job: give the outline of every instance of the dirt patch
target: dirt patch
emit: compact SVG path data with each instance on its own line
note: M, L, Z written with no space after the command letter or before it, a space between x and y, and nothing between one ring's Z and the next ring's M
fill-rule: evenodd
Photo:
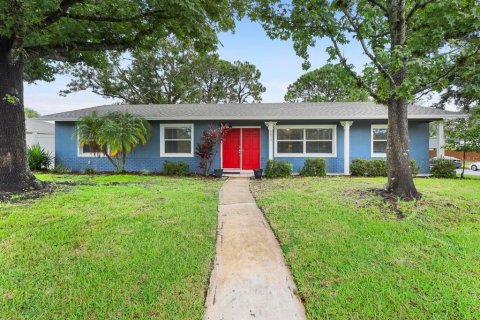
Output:
M22 202L28 200L37 199L42 197L48 195L52 194L56 188L56 183L47 183L43 182L44 188L37 190L30 190L23 192L19 193L7 192L0 192L0 203L4 202L5 203L15 203Z

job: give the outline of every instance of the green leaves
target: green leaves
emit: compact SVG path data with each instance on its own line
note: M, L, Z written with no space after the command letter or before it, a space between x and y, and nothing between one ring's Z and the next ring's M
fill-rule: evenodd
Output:
M399 3L389 1L355 0L349 1L297 0L287 4L277 1L261 0L256 2L251 17L261 22L270 37L293 40L296 54L307 60L303 66L309 67L308 48L315 46L318 40L324 38L329 39L332 45L325 48L330 57L329 62L340 62L345 69L351 69L344 53L344 45L350 44L349 49L353 45L370 59L367 68L369 83L362 79L365 88L371 88L370 94L378 101L385 103L389 97L400 97L413 101L418 93L422 93L428 90L443 90L449 84L448 78L455 66L462 65L465 57L478 52L478 41L464 41L473 37L480 27L480 9L475 0L407 1L403 9ZM405 29L397 22L400 17L405 17Z
M472 115L467 119L459 119L447 122L445 130L446 138L446 147L451 150L469 152L480 152L480 118L479 116L480 108L478 107L472 109Z
M363 89L358 87L356 82L349 72L339 65L335 65L327 64L320 68L303 75L292 84L288 88L287 94L285 96L285 100L291 102L330 102L353 101L368 101L368 93Z
M105 97L117 98L126 103L140 104L210 103L233 102L242 103L254 101L261 101L261 93L265 91L265 87L259 81L261 73L255 66L247 62L236 61L232 63L220 59L218 54L200 54L195 51L192 45L187 45L173 38L163 40L156 46L149 49L139 49L132 51L130 55L111 54L103 61L98 59L95 67L84 64L71 66L64 71L73 75L74 79L62 93L66 94L77 91L89 89Z
M148 121L141 117L127 113L110 113L104 116L99 116L94 111L91 115L83 117L78 123L75 134L78 138L80 144L89 146L93 153L100 154L104 154L115 167L118 172L125 171L126 167L126 158L127 154L133 151L136 146L147 143L151 136L152 130Z
M111 0L99 1L89 0L85 1L73 0L32 0L22 1L23 12L16 11L12 0L0 0L0 38L16 39L25 57L25 61L29 67L26 71L30 81L46 79L41 75L46 71L50 80L51 74L59 70L45 68L53 61L66 62L89 62L86 56L100 54L109 50L123 51L138 47L149 48L171 35L175 35L180 42L193 43L195 49L201 51L211 51L217 46L217 32L233 30L235 20L244 14L248 1L236 1L224 0L214 1L192 0L171 1L141 0ZM21 32L16 25L21 25L25 32Z

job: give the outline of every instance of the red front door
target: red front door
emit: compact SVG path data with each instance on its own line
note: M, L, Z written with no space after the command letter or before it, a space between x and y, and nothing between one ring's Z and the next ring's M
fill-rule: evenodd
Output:
M241 141L242 149L242 170L251 170L260 168L260 128L242 128L242 137Z
M234 169L240 169L241 165L240 160L241 130L238 128L232 128L227 134L224 141L222 146L223 168Z
M251 170L260 168L260 128L233 128L228 133L223 143L222 149L223 169L234 169Z

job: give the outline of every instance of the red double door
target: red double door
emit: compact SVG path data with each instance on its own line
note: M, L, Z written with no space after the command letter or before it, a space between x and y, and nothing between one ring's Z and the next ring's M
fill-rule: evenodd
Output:
M260 168L260 128L232 128L228 133L222 145L222 163L224 169L232 169L251 170Z

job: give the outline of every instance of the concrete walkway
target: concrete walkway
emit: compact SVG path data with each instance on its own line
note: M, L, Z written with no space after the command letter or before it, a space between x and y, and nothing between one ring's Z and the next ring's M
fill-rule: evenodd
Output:
M295 293L296 288L285 262L279 245L261 211L257 206L249 189L249 178L229 178L223 186L220 192L219 221L215 262L210 281L210 286L207 294L205 319L212 320L234 320L257 319L286 320L305 319L305 314L303 306Z

